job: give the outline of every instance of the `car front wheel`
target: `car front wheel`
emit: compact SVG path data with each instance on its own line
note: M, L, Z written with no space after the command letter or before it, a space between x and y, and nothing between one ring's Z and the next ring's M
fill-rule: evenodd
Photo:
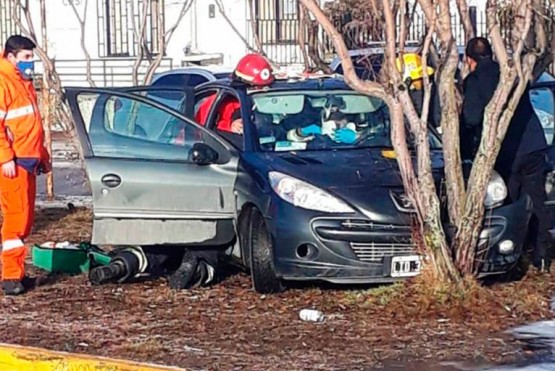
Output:
M254 209L251 211L250 226L250 252L251 257L250 262L251 274L255 291L265 294L268 293L277 293L282 292L286 289L282 280L276 275L274 263L272 239L267 229L264 218L258 210Z

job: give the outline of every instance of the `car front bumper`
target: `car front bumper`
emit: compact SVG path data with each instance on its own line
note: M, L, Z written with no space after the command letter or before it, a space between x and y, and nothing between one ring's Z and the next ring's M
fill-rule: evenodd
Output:
M408 225L383 224L373 223L363 215L329 215L307 210L303 210L279 201L270 206L266 215L266 222L273 239L275 271L278 276L286 280L306 281L317 280L340 284L359 284L393 282L402 279L391 275L392 257L397 256L419 255L412 238L412 227ZM484 227L481 233L477 253L481 275L499 274L510 270L517 262L522 252L529 218L529 210L525 198L516 203L487 211L484 220ZM503 254L499 250L499 244L507 240L513 241L514 248L512 252Z

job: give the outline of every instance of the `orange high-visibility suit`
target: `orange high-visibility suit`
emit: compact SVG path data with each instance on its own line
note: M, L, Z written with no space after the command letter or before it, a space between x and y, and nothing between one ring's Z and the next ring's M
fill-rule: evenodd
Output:
M44 145L44 135L40 113L37 101L37 96L31 81L24 79L18 69L6 59L0 57L0 203L3 219L1 230L2 244L2 280L22 280L24 276L24 263L27 251L24 241L30 233L34 218L34 213L36 189L36 175L41 167L50 160ZM13 160L17 163L15 178L8 178L2 173L1 165Z

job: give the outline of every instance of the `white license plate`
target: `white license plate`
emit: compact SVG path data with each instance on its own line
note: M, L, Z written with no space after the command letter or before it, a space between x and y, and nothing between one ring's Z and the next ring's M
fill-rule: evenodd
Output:
M391 277L409 277L418 275L421 271L421 267L422 263L421 261L421 257L417 255L412 255L410 256L400 256L392 257L391 266Z

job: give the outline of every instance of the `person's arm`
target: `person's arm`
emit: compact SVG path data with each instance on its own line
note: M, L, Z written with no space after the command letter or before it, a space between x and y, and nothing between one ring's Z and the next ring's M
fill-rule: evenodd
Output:
M12 148L12 142L13 138L10 138L6 124L6 117L9 109L10 97L6 86L0 81L0 163L2 167L2 171L4 175L11 178L15 176L15 161L14 163L15 154Z

